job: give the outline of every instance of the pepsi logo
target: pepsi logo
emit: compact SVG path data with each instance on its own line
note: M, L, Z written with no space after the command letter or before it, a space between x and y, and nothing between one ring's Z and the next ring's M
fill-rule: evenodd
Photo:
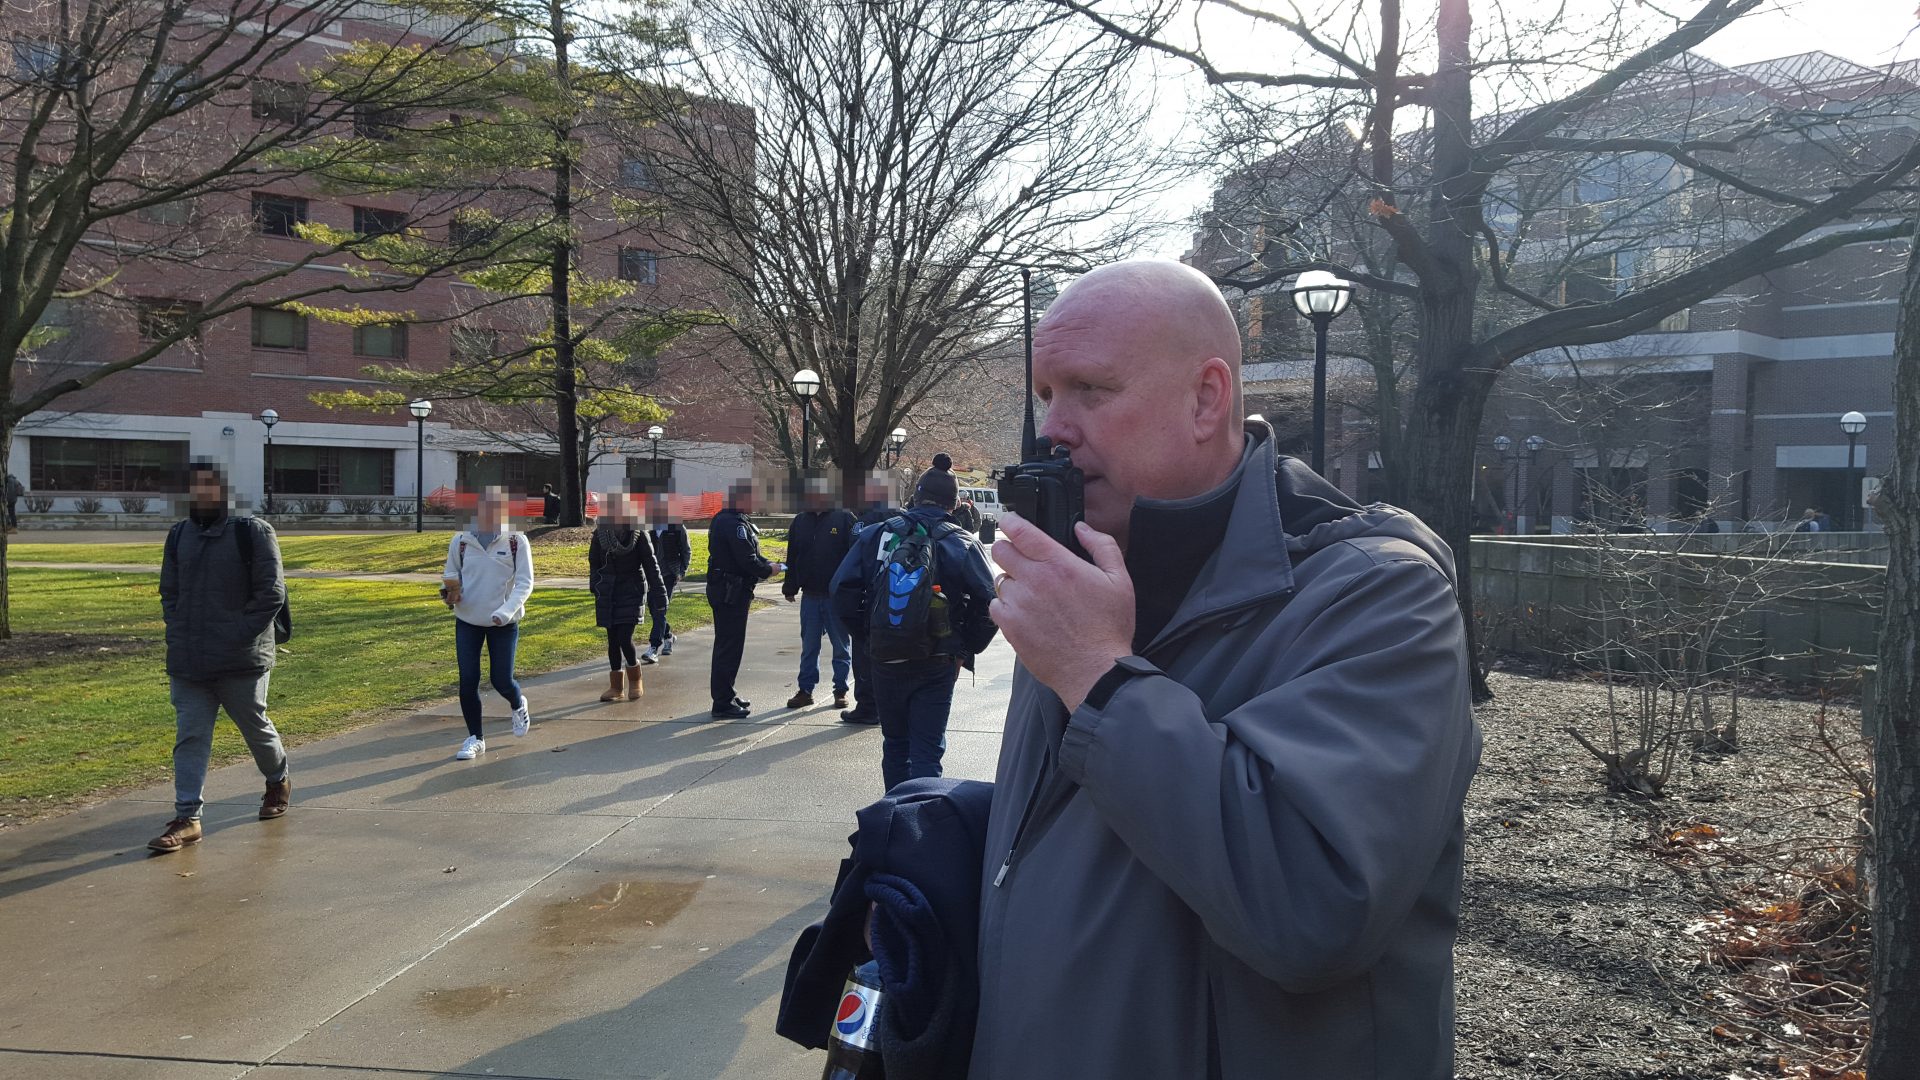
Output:
M867 1022L868 1003L857 993L847 992L840 1004L836 1021L836 1028L841 1035L851 1037L860 1033Z

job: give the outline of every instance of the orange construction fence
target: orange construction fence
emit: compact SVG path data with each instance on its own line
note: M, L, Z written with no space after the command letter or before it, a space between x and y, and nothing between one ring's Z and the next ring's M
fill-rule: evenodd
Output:
M720 492L704 492L697 494L666 494L668 513L671 517L684 521L703 521L713 518L725 506L725 495ZM471 510L477 506L478 494L474 492L463 492L444 486L429 492L427 501L461 510ZM539 518L544 514L543 496L534 495L521 498L513 504L513 514L518 517ZM586 495L585 515L590 519L600 516L603 497L602 493L588 491ZM622 493L619 497L632 501L636 498L632 493Z

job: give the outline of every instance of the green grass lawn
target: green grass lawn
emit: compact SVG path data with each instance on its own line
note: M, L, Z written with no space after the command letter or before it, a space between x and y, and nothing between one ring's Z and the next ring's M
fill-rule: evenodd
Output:
M8 722L0 730L0 803L20 803L31 814L79 797L162 779L169 775L174 726L168 693L156 575L21 569L12 575L12 619L17 641L52 633L87 635L48 656L11 656L0 667L0 696ZM296 629L273 674L269 714L290 744L313 740L401 711L407 705L451 696L456 690L451 618L429 588L409 583L298 579L288 582ZM592 598L581 590L542 590L531 599L517 655L517 671L531 676L603 655L605 635L594 626ZM707 625L712 614L697 589L674 597L670 611L675 629ZM244 745L231 723L217 726L215 764L246 755Z
M400 533L372 535L287 535L279 538L285 568L376 573L438 572L443 568L449 542L447 533ZM140 565L159 565L163 544L151 542L90 544L14 543L9 546L10 562L86 563ZM583 577L588 574L586 543L572 544L538 544L534 550L536 577ZM703 576L708 559L707 537L704 529L690 530L692 576ZM770 559L782 559L785 551L784 533L763 540L763 550Z

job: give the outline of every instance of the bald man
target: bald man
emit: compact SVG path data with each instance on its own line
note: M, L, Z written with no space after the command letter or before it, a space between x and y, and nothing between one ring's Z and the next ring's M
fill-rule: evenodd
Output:
M1363 508L1296 460L1278 455L1266 423L1243 421L1238 329L1221 295L1201 273L1176 263L1140 261L1094 270L1062 293L1035 331L1034 380L1047 409L1042 433L1068 448L1087 478L1081 560L1018 516L1005 516L994 555L1004 573L990 614L1019 655L986 843L980 934L980 1007L970 1075L985 1080L1295 1077L1406 1080L1452 1076L1452 955L1462 871L1462 804L1479 752L1449 550L1417 518L1383 504Z

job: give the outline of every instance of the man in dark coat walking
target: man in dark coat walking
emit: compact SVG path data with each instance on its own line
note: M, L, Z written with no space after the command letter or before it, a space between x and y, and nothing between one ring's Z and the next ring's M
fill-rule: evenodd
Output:
M188 518L174 525L164 548L159 590L165 628L166 664L176 716L174 817L148 847L163 854L200 841L203 795L217 713L223 707L240 731L267 783L258 816L264 820L282 817L291 802L287 755L266 710L270 674L276 659L275 621L288 599L275 532L265 521L231 515L231 496L225 477L215 465L197 462L190 471Z

